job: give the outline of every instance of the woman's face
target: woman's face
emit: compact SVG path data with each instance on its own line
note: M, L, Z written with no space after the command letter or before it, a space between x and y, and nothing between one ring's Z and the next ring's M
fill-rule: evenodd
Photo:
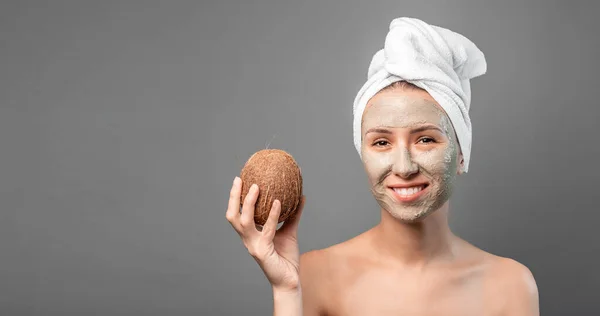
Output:
M462 173L462 159L452 125L443 110L427 92L418 90L392 89L382 91L370 100L363 115L361 131L362 139L362 160L370 182L373 194L381 207L397 219L407 222L413 222L424 218L442 206L450 198L456 175Z

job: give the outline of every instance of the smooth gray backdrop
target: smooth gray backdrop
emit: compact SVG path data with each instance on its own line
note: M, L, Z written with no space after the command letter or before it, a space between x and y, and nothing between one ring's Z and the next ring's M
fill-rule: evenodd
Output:
M302 167L307 204L299 232L301 251L325 247L353 237L379 222L379 212L352 141L352 100L364 81L372 54L382 46L391 19L409 15L460 32L475 42L487 56L489 73L473 81L472 117L474 136L471 171L461 178L451 204L451 225L455 233L487 251L516 259L531 268L540 290L542 315L600 315L599 205L600 108L597 100L600 47L599 5L591 1L490 1L474 0L449 1L237 1L3 1L0 5L0 315L266 315L272 312L272 299L268 283L224 217L230 185L248 157L268 144L291 152Z

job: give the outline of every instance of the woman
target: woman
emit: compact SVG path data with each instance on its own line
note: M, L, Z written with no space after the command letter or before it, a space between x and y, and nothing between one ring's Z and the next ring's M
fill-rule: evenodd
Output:
M262 268L273 288L275 315L539 315L537 286L529 269L512 259L499 257L481 250L453 234L448 225L449 200L457 176L467 171L470 155L471 128L468 112L470 101L470 79L486 72L485 58L473 43L461 35L412 18L399 18L392 21L384 48L375 54L369 68L368 80L359 92L354 103L354 143L360 155L375 198L381 207L381 222L373 228L347 241L324 249L307 252L300 257L297 241L297 227L304 203L304 198L297 217L276 230L280 207L278 200L273 204L269 218L261 232L256 229L253 219L254 206L259 191L254 185L239 212L241 180L236 178L232 188L226 217L239 234L248 250Z

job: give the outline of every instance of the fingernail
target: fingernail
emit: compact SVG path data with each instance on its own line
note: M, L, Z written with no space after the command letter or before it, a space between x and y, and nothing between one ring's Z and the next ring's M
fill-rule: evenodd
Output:
M258 189L258 185L257 184L253 184L252 187L252 189L257 190Z
M236 176L233 181L234 186L235 185L238 185L240 181L240 178Z

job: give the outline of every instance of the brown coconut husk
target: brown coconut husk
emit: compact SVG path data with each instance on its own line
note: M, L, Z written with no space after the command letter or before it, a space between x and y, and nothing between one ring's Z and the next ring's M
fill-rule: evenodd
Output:
M263 226L267 219L273 203L276 199L280 201L281 205L281 211L278 222L280 223L295 216L301 200L302 194L302 178L299 166L291 155L283 150L275 149L266 149L257 152L250 157L241 171L242 189L240 204L243 205L244 200L252 184L257 184L259 188L259 195L255 206L254 219L256 224Z

